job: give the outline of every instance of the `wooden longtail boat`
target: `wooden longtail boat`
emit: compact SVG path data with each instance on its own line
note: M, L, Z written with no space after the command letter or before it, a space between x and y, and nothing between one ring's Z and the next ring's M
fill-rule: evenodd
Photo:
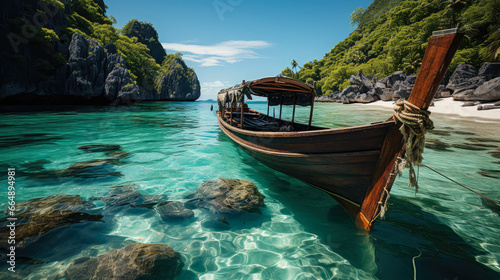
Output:
M396 176L393 171L398 157L402 155L403 139L400 131L401 123L392 119L372 124L343 128L324 128L311 125L315 93L314 86L286 77L271 77L243 83L230 88L221 90L218 95L219 108L217 112L218 122L222 131L248 154L272 168L302 181L327 193L345 208L360 228L369 231L382 210ZM462 36L455 29L435 32L429 41L415 84L408 101L423 110L427 110L446 72ZM279 118L269 116L269 111L265 114L249 109L245 103L245 96L251 99L251 95L267 97L269 106L280 105ZM294 123L295 105L311 105L309 124ZM292 121L281 120L281 105L293 105L293 114Z

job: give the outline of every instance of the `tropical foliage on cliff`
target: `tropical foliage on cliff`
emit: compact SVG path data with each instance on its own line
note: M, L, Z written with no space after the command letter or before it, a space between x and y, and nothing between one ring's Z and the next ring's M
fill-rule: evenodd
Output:
M93 39L97 40L101 45L105 46L111 43L116 45L119 54L123 57L132 76L138 85L148 89L152 89L158 86L156 83L161 76L172 66L172 59L164 60L161 65L151 56L149 48L143 43L138 41L141 31L132 29L132 25L138 21L134 19L129 22L120 30L112 26L117 22L113 17L108 18L105 13L105 7L99 5L99 1L89 0L70 0L75 12L67 18L71 21L68 30L71 33L79 33ZM157 40L158 38L156 33L149 38L140 38L147 40ZM149 23L141 23L144 25L152 25ZM179 59L181 55L176 55Z
M2 73L13 76L29 76L31 72L36 71L36 82L48 79L52 83L57 83L53 78L56 70L67 62L67 46L74 33L78 33L95 40L103 46L114 44L118 52L124 59L128 70L137 85L147 89L154 89L159 76L163 75L173 64L164 63L166 54L158 41L158 36L151 24L139 22L139 26L148 26L154 34L147 38L140 36L142 43L137 37L141 34L131 29L131 25L138 22L135 18L123 28L126 32L114 27L116 20L106 15L107 7L103 0L23 0L15 4L5 2L5 9L9 12L5 23L0 24L0 31L9 35L7 40L1 41L0 45L4 51L0 55L6 66L2 68ZM156 60L151 56L151 51L146 44L155 40L162 52ZM29 53L30 67L28 67L25 55ZM185 67L184 72L193 72L192 69ZM177 54L178 59L182 59Z
M351 16L352 24L357 25L355 31L347 38L338 44L320 60L315 60L305 63L297 73L288 68L283 71L285 75L292 76L309 83L316 81L319 93L326 94L336 91L340 91L349 85L349 77L360 70L369 75L375 75L379 78L386 76L398 70L402 70L409 74L418 72L428 39L433 31L457 27L465 33L465 37L452 62L450 69L453 70L458 64L467 63L478 67L485 61L500 61L500 5L498 0L375 0L365 11L357 9Z

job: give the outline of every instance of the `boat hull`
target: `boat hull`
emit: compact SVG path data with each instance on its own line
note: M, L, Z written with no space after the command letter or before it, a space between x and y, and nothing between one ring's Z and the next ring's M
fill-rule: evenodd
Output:
M323 190L344 206L347 211L354 217L358 215L366 195L372 184L374 172L387 134L396 124L392 121L364 126L345 128L295 132L260 132L244 130L230 125L219 116L219 124L224 133L243 149L248 154L271 168L298 179L312 186Z

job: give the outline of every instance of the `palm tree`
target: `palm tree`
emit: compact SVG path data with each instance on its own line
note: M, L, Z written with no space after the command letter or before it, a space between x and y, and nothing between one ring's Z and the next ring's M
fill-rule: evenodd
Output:
M463 7L467 4L467 0L443 0L443 2L442 3L446 5L445 8L445 14L449 12L451 12L451 28L453 28L457 26L456 17L457 15Z
M298 66L298 64L294 58L291 63L292 69L295 75L297 75L297 73L296 69Z
M403 68L403 71L407 73L408 75L413 74L415 73L418 68L419 68L422 61L420 53L416 52L415 52L402 64Z

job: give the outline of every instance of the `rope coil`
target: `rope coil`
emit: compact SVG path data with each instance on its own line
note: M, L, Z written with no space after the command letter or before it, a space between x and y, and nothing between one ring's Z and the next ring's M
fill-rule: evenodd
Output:
M422 163L425 144L425 132L434 128L433 122L430 119L430 111L424 110L405 100L402 101L398 101L394 106L394 111L393 115L394 119L402 123L400 130L403 136L403 140L404 160L399 163L396 167L396 171L399 175L404 168L408 168L410 180L409 187L415 187L416 193L418 190L418 178L415 172L413 165L416 164L418 165Z

